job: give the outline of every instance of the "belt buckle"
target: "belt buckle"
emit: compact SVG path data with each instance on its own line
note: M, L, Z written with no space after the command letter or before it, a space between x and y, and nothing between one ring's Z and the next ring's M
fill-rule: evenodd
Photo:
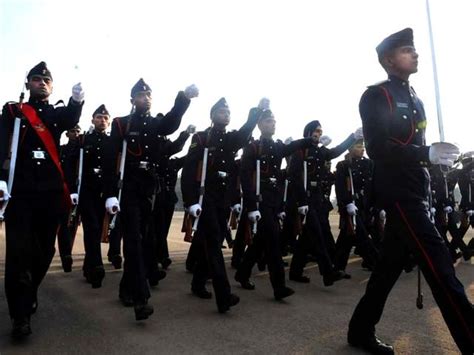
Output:
M316 187L317 185L317 181L310 181L310 186L312 187Z
M102 171L102 169L98 168L93 168L94 175L95 174L100 174Z
M273 177L271 177L270 176L269 181L272 185L276 185L277 183L277 179Z
M45 151L39 150L34 150L32 151L33 155L33 159L46 159Z
M228 177L227 176L227 172L220 171L216 172L218 173L218 177L223 179L224 178Z
M145 170L149 168L149 162L145 161L140 161L139 164L139 169L145 169Z

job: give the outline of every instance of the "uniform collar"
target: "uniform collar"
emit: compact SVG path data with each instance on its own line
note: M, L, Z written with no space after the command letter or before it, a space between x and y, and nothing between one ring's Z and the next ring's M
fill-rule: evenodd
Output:
M45 106L49 105L49 101L48 100L44 101L37 99L29 98L28 103L32 105L37 107L40 106Z
M409 82L400 78L396 76L391 74L390 76L389 74L388 81L389 81L395 84L397 84L403 86L409 87L410 86Z

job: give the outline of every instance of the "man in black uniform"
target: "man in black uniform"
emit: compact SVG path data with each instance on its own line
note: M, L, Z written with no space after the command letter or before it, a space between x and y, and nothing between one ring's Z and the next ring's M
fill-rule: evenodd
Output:
M58 245L61 261L64 272L71 272L72 268L73 260L71 255L75 237L80 219L79 214L73 209L69 214L68 211L64 211L60 226L57 233ZM68 143L60 146L61 165L62 165L66 180L70 187L72 182L73 184L74 176L68 176L68 170L72 170L67 168L70 157L78 157L80 144L79 139L81 127L78 125L66 132L66 136L68 139Z
M309 277L303 275L304 268L307 262L307 255L310 253L316 256L320 273L323 277L324 286L330 286L344 276L342 272L334 269L333 262L330 256L322 227L325 223L326 214L324 212L327 208L325 194L327 190L322 182L327 170L326 163L339 156L345 151L358 139L362 137L362 130L359 129L352 133L339 145L334 148L329 149L323 145L318 144L323 131L319 121L313 120L306 125L303 132L304 137L313 137L318 143L294 153L291 157L289 168L289 177L297 196L298 212L306 222L303 227L302 232L296 244L290 268L290 280L305 283L311 282Z
M226 132L226 127L230 121L230 111L225 98L221 98L211 109L212 126L204 131L198 132L193 136L190 148L183 168L181 184L184 204L191 216L199 219L197 230L192 242L193 258L196 262L194 269L192 284L192 292L200 298L211 298L212 294L206 290L205 284L209 274L212 279L218 311L223 314L239 302L239 297L231 293L230 287L227 276L221 247L227 228L227 219L231 201L229 185L229 180L234 164L234 158L237 151L247 143L261 113L261 109L257 108L251 109L246 123L237 131ZM200 191L200 186L205 148L208 148L205 191ZM202 207L199 203L200 192L204 194Z
M70 206L70 199L65 182L58 152L60 136L65 131L74 127L78 122L81 115L84 93L80 84L74 85L68 105L64 107L55 107L48 102L53 86L52 74L42 61L28 72L26 86L30 93L29 101L24 104L7 103L4 107L0 124L0 189L3 193L3 204L9 198L9 189L13 197L9 202L5 212L6 241L5 289L11 318L13 323L12 336L18 339L31 334L30 315L36 311L38 288L48 269L55 252L56 233L63 211ZM9 144L14 127L15 117L21 117L19 136L21 140L18 146L13 186L8 187L6 181L9 175Z
M388 74L388 80L369 87L363 95L359 105L368 155L374 162L374 190L376 201L386 212L386 224L378 261L368 283L365 294L357 305L349 325L348 338L349 344L377 354L394 354L393 347L380 341L375 334L375 326L380 320L387 297L403 269L407 252L412 254L420 267L454 339L463 354L472 354L474 350L474 311L461 283L456 277L449 252L442 238L430 220L428 213L429 179L427 168L430 163L451 166L459 154L457 147L448 143L436 143L430 146L425 145L425 134L426 120L423 105L408 82L410 75L417 72L418 56L414 47L412 30L407 28L384 39L377 47L379 62Z
M281 252L280 237L280 227L279 218L283 218L283 194L284 178L281 171L281 165L283 158L290 155L297 150L307 148L318 141L314 138L310 137L292 142L286 145L280 140L274 141L272 137L275 132L276 121L273 114L270 110L265 110L259 120L258 127L261 132L261 138L246 146L242 156L241 171L242 187L244 198L244 205L248 212L248 218L252 224L257 223L257 232L252 243L246 250L242 261L235 275L235 279L246 289L255 289L254 284L249 280L253 266L257 260L260 247L263 251L268 267L275 300L280 300L293 294L294 290L285 285L285 274ZM257 161L259 162L260 172L256 173ZM260 190L257 196L256 184L260 184ZM261 181L256 181L259 174Z
M121 153L126 146L124 178L120 184L122 194L120 227L124 238L124 271L120 286L119 297L126 306L134 305L136 321L146 319L153 313L153 307L147 303L150 295L147 279L152 276L144 266L149 264L148 260L144 260L144 250L149 244L146 238L150 236L148 228L152 207L152 200L156 190L156 184L154 164L160 160L161 153L159 136L171 134L178 129L182 118L190 103L190 99L198 95L198 89L193 85L178 93L174 106L167 115L159 114L155 117L151 116L150 112L152 100L151 89L141 78L131 90L131 103L135 109L131 115L114 119L112 125L110 144L110 150L107 155L107 163L105 167L105 184L106 209L111 214L117 213L120 209L118 198L117 165Z
M457 241L459 245L464 244L462 240L469 228L474 226L474 156L474 152L464 153L461 161L462 163L462 168L459 174L459 186L461 194L461 200L459 208L464 214L459 232ZM463 258L468 261L474 254L474 238L471 239L463 251Z
M363 259L363 265L371 271L376 263L377 255L377 251L369 235L368 229L371 215L370 211L372 207L372 198L371 194L372 188L373 162L363 156L365 151L363 141L358 141L350 148L345 160L339 162L336 167L336 194L340 218L339 226L340 230L336 245L336 252L334 262L336 269L345 271L352 246L355 245Z
M81 183L78 187L79 178L74 179L75 183L70 187L71 193L71 201L75 205L79 202L78 208L81 216L83 228L83 238L85 251L85 255L83 267L83 275L93 288L100 288L105 274L102 260L101 247L101 241L105 211L103 207L105 202L103 195L103 178L104 152L110 141L110 137L105 133L110 124L110 115L105 105L100 105L94 112L92 117L93 130L81 137L81 148L83 152L81 178L80 176ZM75 170L71 175L77 176L78 172L77 168L79 164L78 160L71 156L70 161L70 166Z

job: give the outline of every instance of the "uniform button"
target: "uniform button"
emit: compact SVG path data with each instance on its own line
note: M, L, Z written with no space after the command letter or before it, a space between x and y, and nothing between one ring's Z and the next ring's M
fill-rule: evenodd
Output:
M103 176L99 175L98 174L98 178L101 178Z
M26 126L27 125L22 125L22 128L25 128Z
M98 168L101 168L101 165L98 165Z
M98 142L101 142L101 139L99 137Z
M418 132L420 130L416 129L415 128L415 132Z
M147 122L144 122L144 126L147 125Z
M145 138L147 135L147 133L144 133ZM158 135L158 137L159 137L159 136Z
M225 160L222 160L222 163L225 164Z
M414 97L413 93L410 93L410 96L413 97Z
M95 148L98 150L100 150L100 147Z
M144 158L147 160L150 158L147 156Z
M274 158L273 154L271 157L272 158Z
M218 140L221 142L224 140L221 138Z
M37 165L41 165L41 161L40 163L38 160Z
M135 141L135 139L131 139L131 142L134 143Z
M221 152L223 152L223 149L220 149Z
M145 145L145 149L148 149L148 145Z
M403 115L402 117L403 119L407 119L408 118L407 115Z
M101 156L98 156L97 159L101 159Z
M39 112L43 112L42 111L41 107L40 109L38 109Z
M416 114L417 112L416 108L415 110L414 108L413 113Z
M277 168L277 166L275 165L272 167Z

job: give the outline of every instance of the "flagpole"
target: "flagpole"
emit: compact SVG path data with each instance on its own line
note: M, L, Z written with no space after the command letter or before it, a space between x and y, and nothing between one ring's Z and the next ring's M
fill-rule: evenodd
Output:
M439 87L437 68L436 60L436 56L434 43L432 27L429 0L426 0L426 8L428 21L430 41L432 62L434 82L435 86L435 91L437 112L439 133L441 142L445 141L443 120L441 107Z

